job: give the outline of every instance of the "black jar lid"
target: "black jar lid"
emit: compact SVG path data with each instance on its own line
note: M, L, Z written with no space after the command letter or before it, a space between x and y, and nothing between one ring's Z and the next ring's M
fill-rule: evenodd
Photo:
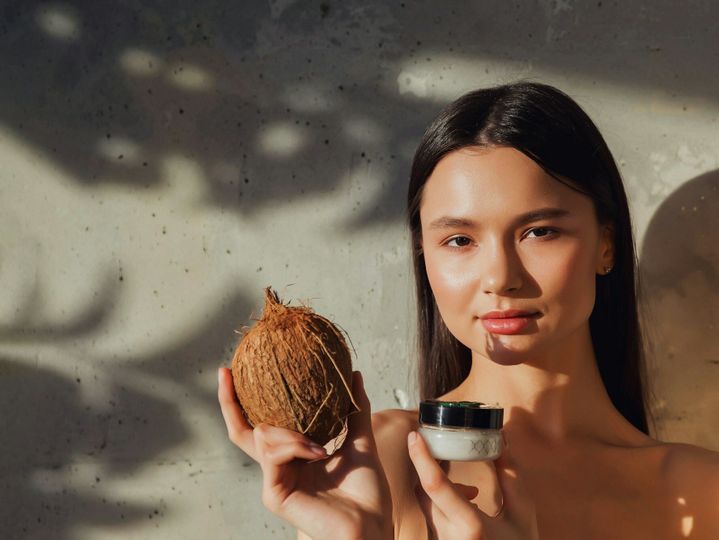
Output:
M503 408L472 401L455 401L423 400L419 407L419 420L422 424L441 427L477 428L484 429L501 429L503 425Z

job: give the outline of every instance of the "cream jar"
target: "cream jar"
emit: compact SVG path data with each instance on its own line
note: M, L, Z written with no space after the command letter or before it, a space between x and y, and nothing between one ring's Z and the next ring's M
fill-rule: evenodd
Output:
M480 461L493 460L500 456L503 445L501 429L503 425L503 409L497 405L488 405L480 402L424 400L419 405L419 426L418 431L426 442L433 457L438 460L457 461Z

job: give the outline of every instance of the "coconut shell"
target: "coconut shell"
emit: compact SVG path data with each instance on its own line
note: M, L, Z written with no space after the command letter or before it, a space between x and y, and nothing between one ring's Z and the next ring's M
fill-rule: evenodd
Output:
M266 287L263 315L251 329L246 330L237 347L232 362L233 382L238 399L250 424L266 423L300 432L318 444L324 445L346 431L348 416L359 409L352 396L351 389L352 364L351 355L341 331L331 322L306 306L291 307L283 304L271 287Z

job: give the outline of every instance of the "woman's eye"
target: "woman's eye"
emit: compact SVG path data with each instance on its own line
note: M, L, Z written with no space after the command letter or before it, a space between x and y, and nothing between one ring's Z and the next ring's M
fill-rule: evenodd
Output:
M537 234L536 238L544 238L549 236L553 236L557 231L555 229L548 227L537 227L529 230L527 234L532 233Z
M466 237L459 236L457 237L452 238L446 242L446 246L447 245L456 249L466 247L469 243L469 239ZM459 245L451 246L450 243L454 241L467 241L467 243L463 245Z

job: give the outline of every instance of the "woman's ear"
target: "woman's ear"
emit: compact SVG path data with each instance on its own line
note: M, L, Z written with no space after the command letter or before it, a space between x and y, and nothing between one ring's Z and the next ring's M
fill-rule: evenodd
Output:
M598 266L597 273L604 275L610 272L614 264L615 254L615 243L614 239L615 233L615 227L612 223L601 226L601 236L598 257Z

